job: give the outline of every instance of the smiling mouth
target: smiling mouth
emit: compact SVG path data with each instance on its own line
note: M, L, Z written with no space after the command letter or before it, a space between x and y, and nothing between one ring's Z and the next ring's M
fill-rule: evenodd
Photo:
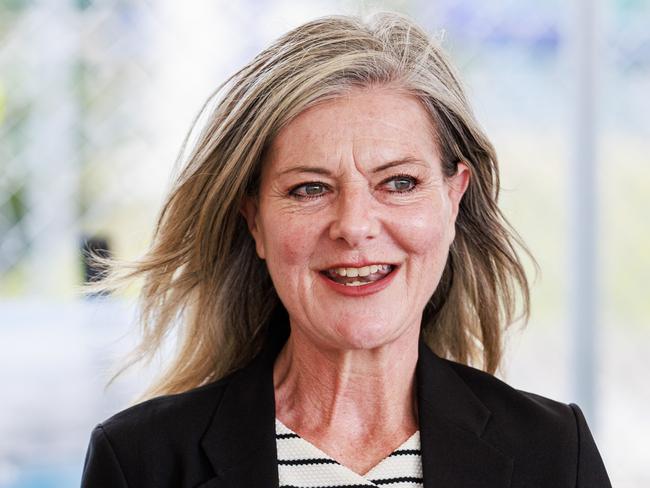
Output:
M357 287L372 284L385 278L396 269L396 265L384 264L375 264L358 268L344 267L346 268L334 268L321 271L321 273L329 279L337 283L347 286L355 286Z

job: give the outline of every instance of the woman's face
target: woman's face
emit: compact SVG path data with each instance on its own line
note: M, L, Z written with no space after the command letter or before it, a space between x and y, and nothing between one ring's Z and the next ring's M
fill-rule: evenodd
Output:
M456 176L444 179L433 127L425 110L414 97L387 88L355 89L349 95L322 103L303 112L281 131L273 142L263 167L258 200L246 200L243 211L255 241L258 255L265 259L276 290L290 316L292 333L299 333L320 347L344 349L375 348L412 334L417 338L423 309L439 282L453 238L458 205L470 177L467 167L461 163Z

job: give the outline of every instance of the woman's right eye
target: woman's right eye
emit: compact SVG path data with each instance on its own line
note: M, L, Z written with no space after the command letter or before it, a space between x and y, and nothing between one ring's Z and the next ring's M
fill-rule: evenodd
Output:
M328 190L325 184L314 182L310 182L295 187L290 191L290 195L300 199L305 199L316 198L321 196Z

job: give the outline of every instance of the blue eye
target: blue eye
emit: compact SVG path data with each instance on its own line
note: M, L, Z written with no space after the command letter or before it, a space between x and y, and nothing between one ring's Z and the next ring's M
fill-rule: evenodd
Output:
M321 196L325 193L327 189L325 185L321 183L311 182L309 183L303 184L293 188L289 194L300 199L304 199L315 198Z
M416 185L416 179L410 176L406 175L397 175L385 181L385 184L389 186L389 190L395 192L401 193L410 191L414 189Z

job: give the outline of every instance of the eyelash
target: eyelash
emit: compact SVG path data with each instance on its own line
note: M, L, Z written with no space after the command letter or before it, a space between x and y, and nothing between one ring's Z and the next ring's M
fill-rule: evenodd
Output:
M381 184L385 184L391 181L402 180L409 180L412 185L409 189L405 190L395 190L394 193L407 193L411 192L416 189L419 183L418 179L410 175L406 174L396 174L383 181Z
M326 184L314 181L315 182L310 182L302 183L294 187L288 192L290 197L300 200L310 200L320 198L326 194L324 192L317 195L300 195L296 193L298 189L311 185L324 187L322 188L326 189L330 188ZM407 174L396 174L382 181L379 185L384 185L392 181L401 180L409 180L413 186L406 190L396 190L390 192L399 194L411 192L416 189L419 183L419 179Z
M299 200L310 200L322 197L325 193L321 193L317 195L300 195L295 192L301 188L314 185L314 186L318 185L327 190L328 186L322 183L318 182L306 182L308 183L303 183L292 188L289 192L289 196Z

